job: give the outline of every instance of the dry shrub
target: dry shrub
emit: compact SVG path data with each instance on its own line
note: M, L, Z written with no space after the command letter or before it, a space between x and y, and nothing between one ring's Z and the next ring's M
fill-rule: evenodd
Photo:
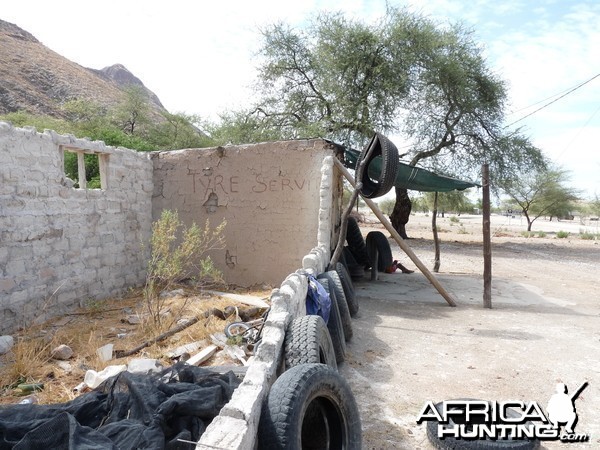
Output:
M161 297L161 292L172 290L181 281L191 279L198 286L210 282L222 281L221 274L215 267L210 257L206 254L213 250L224 248L224 240L223 231L226 224L225 220L213 229L207 219L203 229L194 223L191 227L186 227L181 221L176 211L164 210L159 220L153 223L151 241L151 256L148 264L146 282L144 292L145 306L149 316L154 324L160 329L166 302L165 297Z

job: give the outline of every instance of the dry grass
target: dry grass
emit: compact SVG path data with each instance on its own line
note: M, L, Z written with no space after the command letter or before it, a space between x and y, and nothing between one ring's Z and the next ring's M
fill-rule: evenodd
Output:
M166 299L164 307L166 321L160 328L145 314L142 292L134 292L128 298L88 303L85 308L28 329L15 336L16 343L11 352L1 357L0 364L0 403L18 403L22 398L20 392L15 386L20 383L44 383L44 390L35 393L40 403L57 403L71 400L77 395L72 389L82 382L87 369L99 371L110 365L126 364L132 358L147 358L158 359L165 367L173 363L166 355L168 351L185 344L201 340L210 345L210 335L223 332L225 325L237 319L234 314L225 321L213 316L204 317L204 312L213 307L222 310L227 306L247 308L230 300L193 292L186 288L187 296L177 296ZM167 339L149 346L131 357L102 361L95 350L111 342L116 350L129 350L166 331L180 319L189 319L194 317L201 317L198 322ZM51 359L51 350L61 344L66 344L72 348L74 355L69 361L61 362ZM207 364L237 364L228 358L214 356ZM244 293L265 298L269 296L270 291L252 290ZM131 315L137 315L142 321L138 324L128 324L127 317Z

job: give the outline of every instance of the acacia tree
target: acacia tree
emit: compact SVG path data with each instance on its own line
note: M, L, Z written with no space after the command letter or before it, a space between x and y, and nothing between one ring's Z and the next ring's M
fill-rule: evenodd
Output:
M485 160L490 164L492 173L509 174L521 161L536 167L542 160L540 152L518 133L506 134L502 127L506 94L504 83L489 70L479 48L468 31L458 26L442 30L430 20L397 8L389 7L384 17L375 25L369 25L329 13L317 15L309 27L303 30L295 30L284 24L273 25L263 32L264 42L261 53L264 61L260 69L259 85L262 98L251 113L266 127L280 129L284 137L324 136L348 146L363 146L376 130L385 134L403 133L411 148L402 157L409 157L412 165L427 162L429 167L451 175L470 173ZM410 215L411 205L406 189L396 189L396 206L390 217L401 236L406 238L405 226Z
M527 230L531 231L533 222L541 216L559 216L568 213L572 208L572 202L578 200L578 191L566 185L569 176L566 171L558 169L546 169L538 170L534 169L521 174L520 176L500 181L501 188L520 209L526 218L528 226Z
M127 134L134 135L141 126L151 123L150 114L150 101L148 93L142 86L132 84L124 89L126 95L124 99L116 108L114 112L115 121Z

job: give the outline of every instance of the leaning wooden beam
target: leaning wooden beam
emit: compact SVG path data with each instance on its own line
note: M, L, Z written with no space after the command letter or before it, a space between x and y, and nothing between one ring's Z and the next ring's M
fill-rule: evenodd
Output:
M364 200L396 241L400 247L444 298L450 306L456 306L456 303L452 296L446 291L436 278L419 259L398 233L376 204L370 199L363 197ZM352 186L355 187L355 182L352 176L338 159L334 159L336 165Z

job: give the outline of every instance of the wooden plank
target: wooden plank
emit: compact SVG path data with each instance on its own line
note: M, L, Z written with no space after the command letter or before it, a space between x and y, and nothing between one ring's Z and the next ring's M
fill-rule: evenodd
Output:
M187 364L196 366L206 361L215 354L218 348L216 345L211 344L198 353L189 358L186 362Z
M370 199L363 197L363 199L396 241L400 247L437 290L447 302L451 306L456 306L456 303L453 297L444 288L437 279L420 260L412 250L400 236L387 218L375 203ZM355 187L354 179L348 171L337 158L334 161L336 165L352 186Z

